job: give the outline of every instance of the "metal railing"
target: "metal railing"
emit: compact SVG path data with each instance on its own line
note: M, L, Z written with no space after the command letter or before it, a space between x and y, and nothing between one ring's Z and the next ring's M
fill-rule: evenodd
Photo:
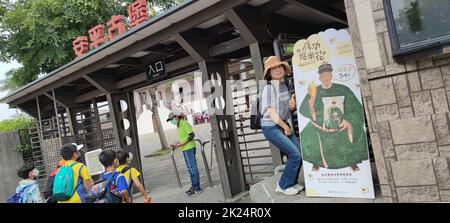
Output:
M211 188L213 187L213 184L210 172L211 169L210 168L208 165L208 163L205 152L205 148L204 150L206 144L210 143L210 140L203 142L199 139L195 139L194 141L198 142L200 145L201 154L203 163L204 163L206 175L207 175L208 181ZM177 180L179 188L182 188L182 185L178 169L176 164L175 155L174 157L175 152L173 149L171 152L171 157L172 163ZM211 166L212 164L212 155L211 157Z

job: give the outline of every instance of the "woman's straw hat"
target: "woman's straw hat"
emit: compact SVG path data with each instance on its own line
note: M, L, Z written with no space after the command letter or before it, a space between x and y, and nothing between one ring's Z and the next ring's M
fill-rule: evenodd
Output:
M285 69L285 73L288 74L292 73L291 72L291 68L290 65L286 62L285 61L281 61L279 57L275 56L270 56L269 58L265 60L264 65L265 68L264 73L264 79L268 80L269 78L270 72L269 74L270 69L276 67L280 65L283 65Z

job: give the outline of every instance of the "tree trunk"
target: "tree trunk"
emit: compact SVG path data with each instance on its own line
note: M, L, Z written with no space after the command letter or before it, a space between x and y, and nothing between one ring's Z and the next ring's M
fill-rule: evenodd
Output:
M169 148L165 134L164 130L163 130L161 122L158 111L158 102L156 98L155 89L153 88L152 87L149 91L151 100L151 104L150 109L152 112L152 116L154 127L155 132L157 132L159 136L160 141L162 148Z

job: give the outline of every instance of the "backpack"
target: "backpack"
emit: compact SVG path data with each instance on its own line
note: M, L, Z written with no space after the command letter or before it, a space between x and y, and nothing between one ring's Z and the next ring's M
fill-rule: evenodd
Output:
M53 186L55 178L55 175L52 176L49 176L47 179L47 184L44 192L43 193L44 198L47 202L48 203L54 203L57 201L52 198L53 190Z
M250 119L250 129L257 130L262 129L261 122L262 115L260 109L261 105L260 104L260 97L261 96L257 95L257 99L252 105ZM289 91L290 91L290 88L288 83L288 79L285 77L284 82ZM267 85L271 85L271 81L267 81Z
M103 180L90 187L87 192L86 199L86 203L122 203L122 196L116 191L117 183L118 178L120 173L118 172L113 172L108 178L107 180ZM116 177L116 180L113 179Z
M257 97L256 101L253 102L251 110L250 121L250 129L257 130L262 129L261 122L262 115L261 112L260 97L258 94ZM266 85L270 85L271 84L269 80Z
M132 175L132 167L131 167L127 165L126 167L122 169L120 173L123 174L127 171L130 170L129 173L129 177L130 181L128 182L130 182L129 189L131 201L133 200L132 186L133 182Z
M24 203L26 197L26 193L27 189L33 185L34 184L30 184L30 185L23 187L20 191L15 193L9 197L8 196L7 203Z
M70 199L74 194L76 190L76 188L80 185L80 181L74 188L74 172L72 168L72 167L78 163L75 162L68 166L62 166L57 173L54 180L53 187L53 191L52 195L55 200L60 201L66 201ZM81 176L81 171L84 165L80 167L80 171L79 176Z

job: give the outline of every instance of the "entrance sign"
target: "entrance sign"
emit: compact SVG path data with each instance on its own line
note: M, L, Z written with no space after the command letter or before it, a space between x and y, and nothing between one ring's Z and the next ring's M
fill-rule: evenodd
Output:
M166 72L165 61L163 60L159 60L150 64L145 67L146 71L147 79L150 80L158 79L159 78L164 77L168 74Z
M105 168L104 167L99 160L99 156L102 151L101 149L96 149L98 150L95 150L88 152L85 153L85 159L87 168L90 175L96 175L101 174L105 172Z
M306 191L307 196L316 197L341 197L374 198L374 193L365 127L364 111L362 104L358 74L350 36L346 30L329 29L298 41L294 47L294 55L292 59L297 104L299 113L298 118L303 161Z

